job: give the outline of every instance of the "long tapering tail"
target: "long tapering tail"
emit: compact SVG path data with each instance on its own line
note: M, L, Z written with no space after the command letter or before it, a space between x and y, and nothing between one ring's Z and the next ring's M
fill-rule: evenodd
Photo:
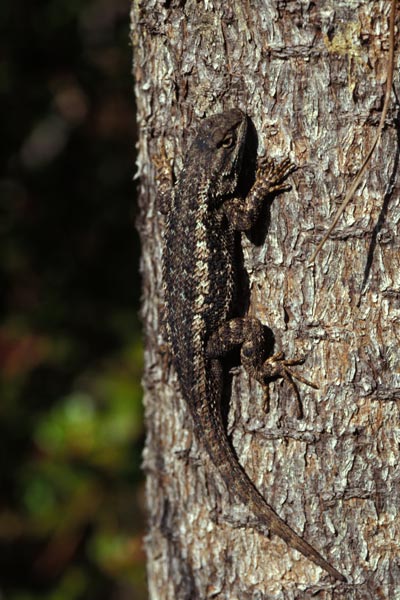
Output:
M240 465L227 437L219 409L219 402L215 397L219 391L213 390L214 401L208 402L206 407L200 401L196 407L202 406L194 419L198 436L205 446L213 462L226 484L232 496L247 505L261 525L280 537L291 547L295 549L319 566L337 580L343 582L347 581L344 576L322 557L320 553L302 538L282 520L268 504L257 490Z

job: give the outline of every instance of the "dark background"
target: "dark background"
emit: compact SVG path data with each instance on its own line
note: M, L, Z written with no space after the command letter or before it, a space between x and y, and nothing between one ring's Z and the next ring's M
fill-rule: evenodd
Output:
M146 599L142 538L144 526L142 477L139 466L143 432L140 381L142 354L137 313L140 289L138 270L138 240L134 225L135 217L134 151L135 129L131 47L129 41L129 0L75 0L30 1L16 0L0 4L1 171L0 176L1 283L0 368L1 382L0 421L1 494L0 499L0 598L5 600Z

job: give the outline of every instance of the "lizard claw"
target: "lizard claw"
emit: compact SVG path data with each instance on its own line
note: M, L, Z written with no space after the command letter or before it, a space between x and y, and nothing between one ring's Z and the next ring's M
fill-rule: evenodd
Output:
M296 398L296 414L297 418L302 418L303 413L300 395L296 384L295 379L317 390L318 386L314 383L293 371L290 367L297 365L304 364L305 358L293 359L285 359L283 352L279 352L268 358L263 364L261 371L261 375L264 394L264 406L267 413L269 410L269 382L273 379L280 377L284 379L293 390Z
M264 186L268 189L268 193L274 193L280 191L286 191L292 187L283 181L296 169L296 166L291 162L289 158L285 158L281 162L277 163L271 159L264 157L259 162L257 170L257 179L263 182Z

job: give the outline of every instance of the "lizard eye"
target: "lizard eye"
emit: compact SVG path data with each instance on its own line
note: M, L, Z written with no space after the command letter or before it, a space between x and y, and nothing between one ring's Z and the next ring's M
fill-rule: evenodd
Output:
M220 146L224 147L225 148L229 148L233 146L234 144L234 137L231 133L224 138L220 144Z

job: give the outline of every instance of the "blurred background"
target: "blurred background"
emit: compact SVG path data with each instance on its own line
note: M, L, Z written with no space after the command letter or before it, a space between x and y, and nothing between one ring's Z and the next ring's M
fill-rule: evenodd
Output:
M140 289L135 211L134 157L135 125L131 46L129 42L129 0L16 0L0 3L0 82L1 118L0 227L1 233L0 422L1 493L0 498L0 598L8 600L141 600L146 598L142 537L144 532L143 483L140 467L143 434L140 381L142 362L140 329L137 315Z

